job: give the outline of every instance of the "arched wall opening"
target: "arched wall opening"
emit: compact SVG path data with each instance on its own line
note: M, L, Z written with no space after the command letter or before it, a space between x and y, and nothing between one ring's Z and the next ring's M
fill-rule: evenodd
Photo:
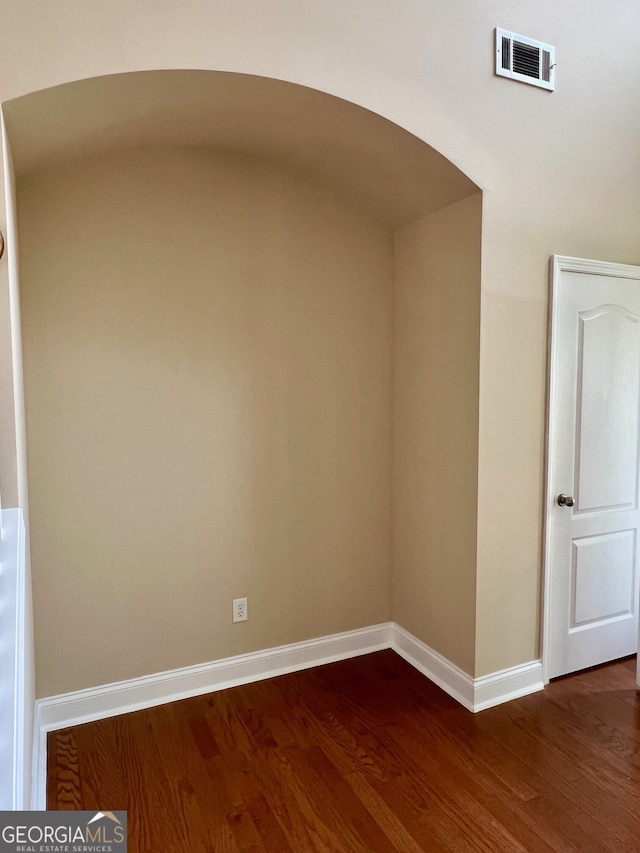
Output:
M249 75L192 71L157 71L82 80L19 98L2 105L16 174L38 696L46 696L394 620L470 674L474 669L481 208L480 189L439 153L397 126L357 106L304 87ZM231 624L231 599L249 596L249 622Z

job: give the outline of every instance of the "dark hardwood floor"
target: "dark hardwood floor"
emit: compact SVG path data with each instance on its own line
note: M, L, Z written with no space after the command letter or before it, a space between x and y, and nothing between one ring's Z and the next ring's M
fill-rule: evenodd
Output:
M357 853L440 851L478 851L514 853L518 851L640 851L640 698L635 689L635 659L628 659L556 681L544 691L474 715L466 711L392 652L387 651L57 732L48 737L48 808L128 809L130 853L190 852Z

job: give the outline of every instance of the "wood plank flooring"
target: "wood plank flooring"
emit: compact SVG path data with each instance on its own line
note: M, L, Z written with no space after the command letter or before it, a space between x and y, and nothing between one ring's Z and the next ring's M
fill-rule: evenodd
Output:
M422 851L485 851L489 853L528 851L592 851L602 853L640 850L640 698L635 688L635 659L629 659L556 681L543 692L474 715L466 711L392 652L387 651L49 734L48 747L48 807L63 809L128 809L129 853L309 853L418 853Z

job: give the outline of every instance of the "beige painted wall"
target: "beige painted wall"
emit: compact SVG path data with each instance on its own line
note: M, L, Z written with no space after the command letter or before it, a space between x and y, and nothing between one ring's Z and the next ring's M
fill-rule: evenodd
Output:
M159 68L202 68L271 76L323 90L373 110L417 134L463 169L483 190L482 283L481 293L476 671L477 676L539 657L539 642L548 280L548 256L557 253L632 263L640 261L640 182L638 84L640 77L640 21L635 0L605 4L598 0L584 0L579 6L547 0L452 0L407 0L402 4L377 3L374 14L367 0L243 1L186 0L178 5L151 0L68 0L63 8L36 0L5 0L0 35L0 101L71 80L124 71ZM547 41L557 46L558 89L552 94L493 76L493 30L497 25Z
M48 695L372 624L389 619L391 311L393 268L393 234L309 180L252 158L194 150L148 151L119 154L31 175L19 184L25 372L37 654L38 695ZM247 595L250 621L232 625L231 598Z
M394 304L393 535L392 612L394 620L468 673L474 673L475 636L478 433L478 375L482 196L477 194L429 215L396 231Z

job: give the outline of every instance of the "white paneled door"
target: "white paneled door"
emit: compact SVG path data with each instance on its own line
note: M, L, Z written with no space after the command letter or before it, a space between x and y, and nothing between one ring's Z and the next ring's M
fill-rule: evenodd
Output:
M640 515L638 507L640 460L640 268L561 257L552 258L552 295L547 491L544 654L547 679L635 653L638 646Z

